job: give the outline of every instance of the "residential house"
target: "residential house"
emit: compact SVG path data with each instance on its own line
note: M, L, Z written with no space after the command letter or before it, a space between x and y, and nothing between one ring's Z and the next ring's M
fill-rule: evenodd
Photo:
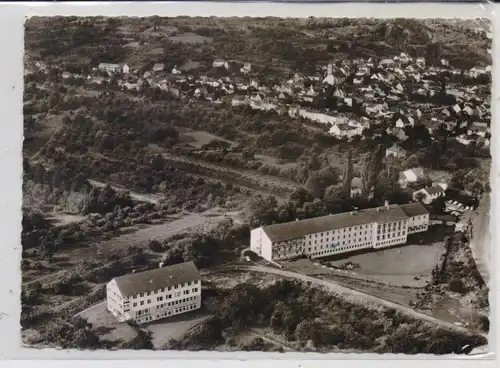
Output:
M225 69L229 69L229 63L222 59L217 59L213 61L213 67L218 68L224 67Z
M423 69L424 68L425 68L426 63L425 58L421 57L418 57L415 62L418 67Z
M362 194L363 184L362 179L358 177L354 177L351 182L350 191L350 197L353 198L360 196Z
M335 124L330 128L329 133L339 138L344 138L342 137L351 138L357 135L362 135L364 129L360 126L356 127L345 123L338 123L340 124Z
M101 63L98 65L98 69L109 73L116 73L121 71L122 69L122 68L119 64Z
M474 142L474 139L470 137L468 137L462 134L462 135L455 137L456 141L466 146Z
M398 179L399 184L402 188L406 188L409 183L415 183L420 180L424 178L424 170L421 168L415 168L400 172L399 177L399 181Z
M395 127L398 128L403 128L409 126L413 127L415 123L414 119L410 116L407 116L403 115L403 116L396 120Z
M386 157L405 158L407 154L405 150L400 147L399 145L395 144L394 145L386 150Z
M428 187L415 191L412 196L414 201L420 201L425 204L431 204L435 200L440 197L444 197L447 188L447 184L437 184L430 187Z
M292 104L294 105L290 105L288 111L288 115L293 118L299 116L300 109L300 105L296 104Z
M489 128L486 126L479 126L475 125L477 126L472 126L468 129L467 133L469 136L474 134L484 138L489 131Z
M232 102L232 106L234 107L239 106L246 105L249 103L248 98L249 97L241 95L237 95L233 97Z
M154 63L153 69L152 67L153 72L158 73L163 72L165 68L165 67L164 63L156 63L155 65Z
M247 62L245 62L243 66L240 70L241 73L246 74L250 73L251 69L251 64Z
M123 276L113 278L106 286L106 300L107 310L120 321L132 320L138 323L145 323L196 310L201 307L201 274L192 261L183 263L162 267L164 263L160 263L160 267L146 271L128 274Z

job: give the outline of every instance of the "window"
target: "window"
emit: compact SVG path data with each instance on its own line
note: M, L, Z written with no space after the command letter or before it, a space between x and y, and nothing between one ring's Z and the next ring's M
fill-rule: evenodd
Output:
M165 292L165 288L162 288L161 291L163 294Z
M141 306L144 305L144 301L140 301L140 304Z
M144 297L144 293L140 293L140 297Z
M151 304L151 299L148 299L147 302L149 304Z
M137 303L133 303L133 307L136 307L137 305Z
M169 286L168 288L169 292L171 290L171 286Z
M163 299L163 297L157 297L157 301L162 301Z
M151 291L148 291L147 294L147 296L151 295Z

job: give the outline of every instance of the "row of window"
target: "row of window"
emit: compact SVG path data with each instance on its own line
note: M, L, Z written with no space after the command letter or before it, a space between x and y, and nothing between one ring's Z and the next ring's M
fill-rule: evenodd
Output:
M357 234L353 234L352 237L355 239L351 239L351 235L350 233L347 238L347 242L352 242L350 241L358 242L363 240L367 240L368 238L367 236L363 237L361 237ZM345 235L341 238L339 236L338 240L336 237L332 237L331 240L332 242L339 241L342 239L346 239L346 237ZM324 240L320 240L320 243L327 242L331 241L330 240L330 238L329 237ZM308 245L312 245L312 241L308 241ZM314 244L316 244L319 242L316 240L314 240ZM365 230L365 236L367 232Z
M424 224L426 225L420 225L412 227L409 227L408 230L409 232L413 232L417 231L426 230L428 226L428 225Z
M342 233L360 230L361 229L366 229L371 227L372 225L370 224L368 225L362 225L346 228L328 231L309 235L309 237L313 237L317 238L319 234L320 237L337 234L338 233Z
M195 305L190 305L184 307L173 310L166 311L152 316L145 316L141 318L136 318L139 323L151 321L177 314L188 311L196 309L198 307Z
M158 302L168 299L172 299L173 295L171 294L169 294L164 297L163 296L157 297L157 302ZM187 295L191 292L189 290L185 290L183 295ZM198 291L198 288L193 288L192 291L194 293ZM151 304L151 299L147 299L147 304ZM140 301L140 304L141 306L145 304L145 301ZM138 303L134 301L133 306L134 307L136 307ZM180 296L180 293L176 293L176 297ZM187 299L186 297L185 299L181 299L183 300Z
M168 307L181 304L195 300L196 300L196 297L194 296L186 298L162 304L158 305L157 307L161 309L162 308Z
M198 284L199 280L198 281L188 282L182 285L182 284L166 287L168 288L162 288L158 290L145 292L146 293L141 293L134 295L130 298L135 299L136 299L140 297L149 296L153 294L157 294L164 293L171 290Z
M376 244L379 246L383 245L387 245L396 244L404 242L404 238L400 238L402 239L395 239L387 241L379 242Z
M377 241L388 239L394 238L398 238L404 235L404 232L399 232L395 233L390 233L386 235L377 236Z
M336 252L338 252L348 250L353 250L358 249L372 245L372 242L368 242L359 244L355 245L351 245L342 247L337 247L333 249L324 251L314 252L310 254L313 256L322 256L332 254Z

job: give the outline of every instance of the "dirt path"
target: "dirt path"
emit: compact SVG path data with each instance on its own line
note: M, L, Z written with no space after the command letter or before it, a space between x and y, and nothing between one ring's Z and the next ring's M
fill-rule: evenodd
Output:
M298 350L292 348L275 339L270 337L258 330L254 328L250 329L251 334L252 333L256 336L261 338L266 342L282 347L284 352L298 352Z
M406 315L413 318L418 319L437 324L443 327L464 333L470 333L473 332L464 327L458 326L452 323L440 320L424 313L418 312L411 308L381 298L377 296L366 293L362 291L349 288L333 281L320 279L302 274L283 270L260 266L236 266L237 270L244 270L254 272L262 272L297 279L312 284L324 287L333 293L348 295L352 298L352 302L364 305L370 303L397 310ZM488 338L486 334L476 332L486 338ZM233 265L231 268L236 268Z
M225 218L224 216L213 216L213 212L207 212L211 217L206 216L205 213L197 214L195 213L189 214L177 220L162 224L154 225L138 230L136 232L125 234L109 240L99 243L95 249L99 251L104 255L111 253L118 248L125 248L131 246L144 246L151 238L166 238L181 232L189 230L196 231L201 230L208 231ZM42 276L22 284L27 286L37 282L49 282L75 271L75 267L70 267L48 275ZM96 256L89 247L85 249L88 253L88 259ZM110 261L97 267L105 267L111 265L115 261Z
M291 181L271 176L260 174L254 171L246 170L240 170L228 167L216 165L212 163L202 162L190 158L164 153L162 155L165 159L197 166L202 166L207 169L215 171L228 173L232 174L236 177L241 177L241 178L251 182L255 182L261 185L273 185L286 190L292 190L300 186L300 185Z
M161 196L152 194L142 194L134 192L122 187L114 185L110 186L116 191L127 191L132 199L141 202L148 202L154 204L158 204L162 198ZM89 183L93 186L98 188L102 188L106 186L108 183L104 183L94 180L88 180Z

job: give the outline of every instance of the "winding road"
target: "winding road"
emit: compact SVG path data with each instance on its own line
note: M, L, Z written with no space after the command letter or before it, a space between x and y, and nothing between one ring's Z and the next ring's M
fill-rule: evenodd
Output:
M336 294L342 294L350 296L353 303L365 305L369 303L396 310L410 317L439 325L445 328L464 333L476 333L488 339L486 334L480 332L472 331L464 327L456 325L453 323L441 320L415 310L409 307L383 299L373 295L354 289L349 288L334 281L321 279L294 272L262 266L227 266L209 271L208 273L227 270L258 272L277 275L292 278L315 285L323 287Z

